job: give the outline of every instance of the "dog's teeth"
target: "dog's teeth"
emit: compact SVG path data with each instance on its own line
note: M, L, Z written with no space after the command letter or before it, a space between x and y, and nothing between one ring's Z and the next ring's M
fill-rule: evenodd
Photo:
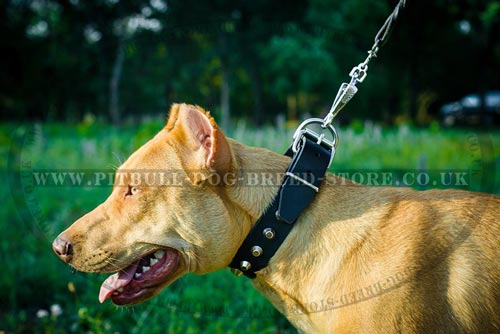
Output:
M152 266L156 264L156 262L157 264L159 260L155 258L151 258L150 261L150 265Z
M117 291L120 293L122 293L124 290L123 286L121 289L120 287Z
M159 250L154 253L154 257L157 259L159 259L163 258L163 257L165 254L164 250Z
M138 278L141 277L142 274L137 272L136 272L134 276L136 277L134 278Z
M142 269L143 269L143 273L148 272L146 271L150 270L150 267L148 266L143 266Z
M114 291L116 292L113 292L113 295L118 295L118 292Z

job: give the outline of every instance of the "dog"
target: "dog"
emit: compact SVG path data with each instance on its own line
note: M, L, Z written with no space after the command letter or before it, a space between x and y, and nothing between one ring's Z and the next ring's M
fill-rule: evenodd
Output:
M312 204L302 213L288 236L265 268L257 272L253 284L301 333L489 333L500 333L500 196L456 190L436 190L420 191L399 187L373 187L363 186L328 173ZM117 305L136 304L154 296L185 273L205 274L227 267L252 227L277 195L281 182L258 182L249 186L241 175L255 170L285 172L291 158L260 148L249 147L226 137L209 114L201 107L184 104L173 104L166 126L154 137L130 156L117 170L111 194L102 204L76 221L53 241L53 249L61 259L79 271L99 273L115 273L105 280L99 293L100 303L109 298ZM155 173L165 176L161 186L147 178Z

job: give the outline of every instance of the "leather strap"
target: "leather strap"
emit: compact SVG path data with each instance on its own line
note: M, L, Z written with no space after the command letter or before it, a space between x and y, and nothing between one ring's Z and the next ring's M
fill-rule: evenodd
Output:
M292 229L296 220L302 212L313 200L328 168L332 153L331 149L316 143L315 139L305 134L303 138L303 143L298 151L294 155L288 168L283 182L277 195L270 206L254 225L233 259L230 266L236 274L243 274L250 278L256 278L255 273L268 265L269 261L279 248ZM290 154L290 149L286 154Z

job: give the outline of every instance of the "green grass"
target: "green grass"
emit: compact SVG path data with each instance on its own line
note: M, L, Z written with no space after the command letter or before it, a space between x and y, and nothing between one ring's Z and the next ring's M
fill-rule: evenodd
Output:
M62 124L0 125L0 172L6 182L0 193L4 201L0 208L0 254L2 262L2 274L0 278L0 332L13 333L295 333L294 329L286 321L262 296L253 289L249 280L232 276L227 270L203 276L188 275L176 282L151 301L131 308L117 308L109 303L99 304L97 298L99 287L106 276L74 273L53 255L50 245L52 239L75 220L104 200L110 191L110 187L29 187L30 179L22 178L33 169L60 168L112 169L162 127L162 121L153 121L134 127L113 128L103 124L82 124L75 126ZM471 172L469 189L500 194L500 176L496 172L500 163L500 135L498 131L478 132L471 130L445 130L436 126L426 129L407 127L385 129L369 124L339 129L340 141L332 168L334 172L347 171L353 173L357 171L458 170ZM278 152L284 152L291 140L293 129L265 127L260 129L251 128L241 121L226 133L252 146L267 147ZM59 315L39 316L55 304L60 305L63 313Z

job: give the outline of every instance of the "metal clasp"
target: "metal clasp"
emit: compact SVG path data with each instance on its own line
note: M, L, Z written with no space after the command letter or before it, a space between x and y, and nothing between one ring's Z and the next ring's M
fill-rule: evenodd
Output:
M356 86L357 83L362 83L365 79L367 75L368 68L368 64L371 59L376 56L376 50L371 50L368 56L363 63L358 64L357 66L353 67L349 74L351 78L350 83L342 83L338 91L334 101L327 116L323 120L323 127L329 126L333 121L336 116L354 96L358 92L358 88Z
M329 166L333 160L338 139L337 140L338 136L336 130L333 125L329 124L325 125L323 119L315 118L311 118L302 122L299 126L295 132L293 136L293 142L292 149L294 153L298 152L300 146L299 145L303 144L306 135L310 138L316 141L317 144L325 147L331 151ZM323 132L318 133L307 127L313 124L317 124L323 129L328 129L332 137L331 139L327 138L325 133Z
M344 83L341 85L334 101L327 116L323 119L322 124L323 128L324 127L330 126L334 118L352 98L356 94L358 90L355 84L355 80L351 80L350 84Z

